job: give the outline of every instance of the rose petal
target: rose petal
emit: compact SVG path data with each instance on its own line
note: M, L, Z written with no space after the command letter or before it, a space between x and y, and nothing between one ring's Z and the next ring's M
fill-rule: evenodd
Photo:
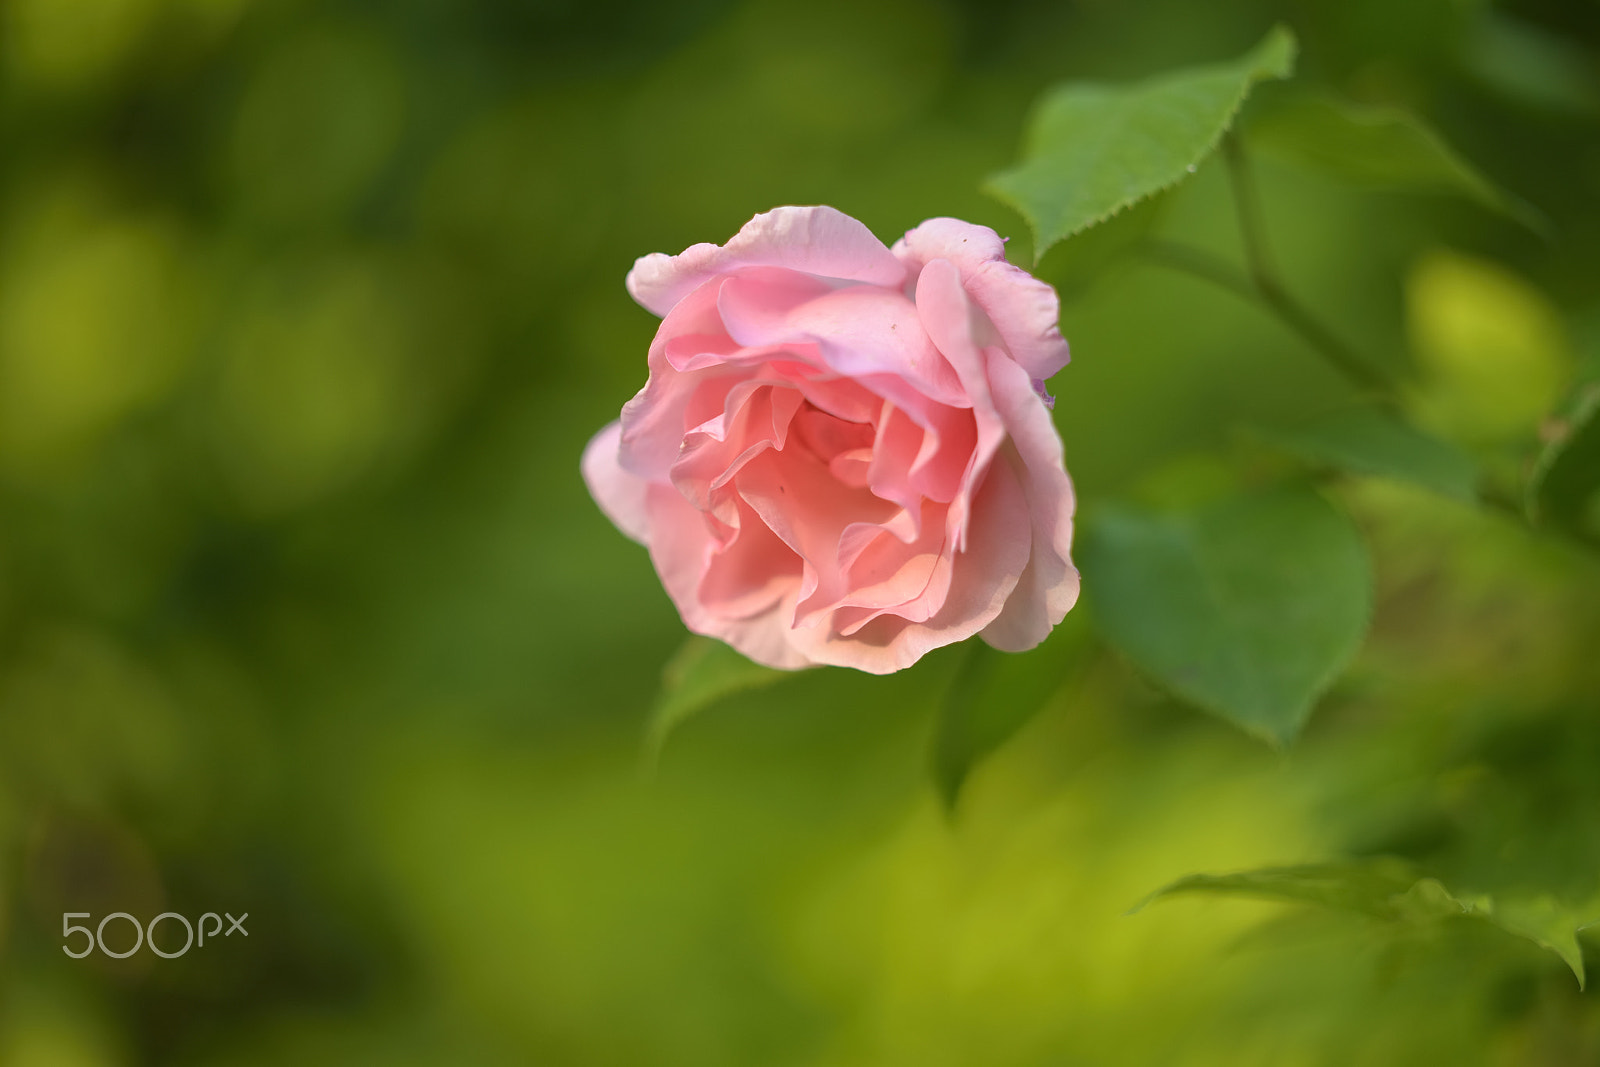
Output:
M851 526L858 524L880 525L892 519L900 509L863 489L852 488L838 481L819 460L800 450L766 451L745 464L734 481L739 494L761 518L805 563L799 594L802 602L819 589L839 589L841 581L839 559L842 540Z
M795 283L793 273L759 269L722 282L717 303L727 334L745 346L815 346L828 370L853 380L891 385L890 397L910 408L922 409L928 401L964 407L967 403L959 378L930 340L919 319L916 305L897 290L868 286L818 290Z
M709 615L731 620L748 618L760 614L779 602L784 594L795 587L801 573L801 561L742 500L734 499L736 506L734 533L725 546L712 552L698 586L697 600Z
M882 613L849 636L842 635L826 617L809 626L797 628L792 635L793 645L814 662L851 667L879 675L907 668L932 649L964 639L983 629L1000 613L1028 560L1030 534L1026 518L1027 501L1015 474L1007 464L993 464L973 503L969 551L954 557L953 577L941 608L925 622L909 622L893 614Z
M656 253L639 258L627 277L627 289L642 306L662 317L696 288L712 278L752 266L783 267L820 277L893 287L903 284L905 267L865 225L831 207L780 207L752 218L726 245L696 244L677 256Z
M799 578L792 578L775 604L752 615L739 618L722 617L707 610L699 600L700 587L712 557L712 544L702 516L670 486L650 485L647 502L652 518L651 558L664 587L690 631L721 639L752 660L779 669L797 669L813 665L788 638Z
M714 361L691 368L675 368L669 358L669 343L676 337L714 337L723 333L713 290L696 295L675 308L660 325L648 356L649 376L643 388L622 407L621 420L623 428L621 462L624 468L649 481L664 481L675 458L685 429L685 411L706 383L722 380L727 388L750 372L746 369Z
M850 632L841 628L840 618L865 620L878 613L889 612L906 617L905 607L912 604L914 621L925 619L932 611L916 616L914 607L937 582L936 597L941 603L949 582L939 574L948 569L945 509L931 502L922 502L918 516L903 511L884 524L854 523L841 536L836 568L823 574L817 589L797 605L796 626L810 626L818 616L835 615L834 629L847 637Z
M1051 286L1005 260L1004 243L993 230L951 218L933 218L908 232L892 249L914 276L929 262L943 257L957 266L967 292L988 317L1011 355L1034 379L1048 379L1066 365L1070 357L1069 347L1059 330L1059 299Z
M930 337L955 370L971 403L976 424L976 442L963 476L961 490L951 503L960 531L957 549L966 550L967 542L963 520L970 491L982 478L1005 435L1004 425L995 409L988 382L986 362L974 339L972 306L962 286L958 270L949 260L935 259L926 264L918 277L916 299L918 311Z
M613 421L597 433L585 448L580 465L583 476L591 494L605 515L629 538L642 544L648 542L650 527L645 501L647 482L621 467L619 461L621 422Z
M1016 589L999 616L981 634L993 647L1006 651L1024 651L1038 645L1075 604L1079 591L1079 575L1070 560L1075 500L1072 485L1063 464L1062 445L1043 402L1034 391L1025 371L997 350L988 351L989 375L995 402L1009 430L1012 447L1002 451L1001 463L1014 460L1021 471L1032 525L1032 555Z
M849 569L847 581L848 592L829 608L850 607L892 611L921 597L928 588L942 557L946 540L937 504L924 505L931 514L924 516L922 524L925 536L912 544L906 545L887 531L880 531L867 548L859 553Z
M696 509L711 513L731 532L737 522L733 489L717 492L733 480L745 464L768 449L783 449L794 416L804 400L797 390L757 380L742 382L727 392L724 411L685 434L679 457L671 468L671 481Z
M980 633L997 648L1031 648L1073 605L1079 584L1070 560L1073 500L1055 429L1035 389L1067 361L1054 291L1007 262L994 231L949 219L930 219L888 250L860 223L829 208L781 208L753 219L726 246L696 245L678 256L643 256L628 277L629 292L664 319L649 352L650 380L584 452L583 475L604 512L630 537L647 542L661 580L691 630L721 638L759 662L790 669L822 661L884 674L908 666L930 649Z

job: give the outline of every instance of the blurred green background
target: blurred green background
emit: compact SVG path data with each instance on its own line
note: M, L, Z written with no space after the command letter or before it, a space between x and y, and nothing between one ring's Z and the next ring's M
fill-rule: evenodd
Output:
M241 1064L906 1065L1600 1063L1600 1005L1554 956L1485 927L1397 937L1366 922L1259 903L1183 899L1126 914L1150 890L1185 873L1349 855L1400 854L1474 891L1538 893L1577 907L1600 892L1600 566L1512 524L1375 480L1335 487L1378 553L1374 636L1292 753L1281 755L1162 695L1087 636L1087 603L1062 636L1090 647L1043 713L979 769L950 819L930 785L928 739L953 650L885 679L826 669L717 703L673 735L653 776L640 768L642 726L682 629L647 560L596 511L576 472L582 445L642 383L653 321L621 287L635 256L729 238L750 215L780 204L832 203L888 239L935 214L992 224L1028 264L1026 227L977 185L1014 158L1030 101L1062 78L1125 78L1238 54L1278 20L1300 33L1305 75L1354 99L1410 106L1553 222L1550 242L1466 203L1372 195L1260 159L1267 219L1290 285L1351 341L1396 364L1530 345L1558 375L1534 394L1600 371L1600 7L1574 0L1301 0L1297 2L818 0L0 0L0 1065ZM1239 424L1286 425L1347 395L1311 352L1257 310L1196 280L1069 242L1044 261L1076 359L1052 384L1069 463L1086 510L1111 494L1170 498L1227 475ZM63 956L60 914L249 912L248 929L176 959ZM1159 206L1160 231L1238 257L1225 183L1210 165Z

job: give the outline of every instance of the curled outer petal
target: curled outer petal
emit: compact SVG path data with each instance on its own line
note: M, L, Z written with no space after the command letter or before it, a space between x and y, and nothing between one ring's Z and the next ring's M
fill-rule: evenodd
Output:
M1069 345L1059 331L1059 300L1053 288L1005 259L1003 240L991 229L948 217L928 220L907 233L891 250L914 273L932 259L943 258L953 262L960 272L965 289L993 325L1011 357L1035 380L1049 379L1070 361Z
M628 276L629 292L664 319L648 352L649 381L584 451L582 473L602 511L627 535L647 545L663 585L689 629L722 639L758 662L783 669L830 663L880 674L903 669L933 648L978 635L999 649L1020 650L1038 644L1075 602L1079 580L1070 560L1074 498L1055 429L1038 386L1067 360L1053 290L1003 261L1003 245L993 231L948 219L929 220L889 250L860 223L829 208L781 208L755 217L726 245L697 245L676 256L645 256Z
M893 287L902 283L906 269L865 225L829 206L781 207L755 216L723 247L707 243L697 244L675 256L656 253L639 258L625 280L629 293L645 308L663 317L682 299L706 281L751 266L783 267L821 278Z

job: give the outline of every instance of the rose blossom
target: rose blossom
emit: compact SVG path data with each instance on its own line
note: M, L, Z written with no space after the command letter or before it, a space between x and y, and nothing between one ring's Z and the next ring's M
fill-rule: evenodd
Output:
M644 255L626 278L630 294L663 320L648 353L648 383L587 446L581 467L595 501L625 534L646 545L666 590L691 630L722 639L752 659L781 669L831 663L881 674L907 667L931 649L979 634L995 648L1017 652L1037 645L1076 602L1079 578L1069 559L1074 499L1042 384L1069 360L1053 289L1005 260L1002 240L990 229L947 218L927 220L888 249L863 224L829 207L782 207L755 217L726 245L697 244L678 255Z

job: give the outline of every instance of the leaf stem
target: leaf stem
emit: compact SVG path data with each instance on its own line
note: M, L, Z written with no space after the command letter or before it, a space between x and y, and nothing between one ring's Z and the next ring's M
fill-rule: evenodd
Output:
M1150 240L1140 246L1140 253L1149 261L1205 280L1265 309L1277 317L1311 347L1329 359L1362 392L1383 403L1392 402L1389 380L1355 354L1271 282L1264 286L1259 276L1245 272L1224 259L1204 250L1173 242Z
M1223 137L1222 148L1227 166L1242 238L1248 273L1248 286L1253 296L1330 363L1361 391L1379 397L1387 397L1393 393L1393 384L1387 375L1348 346L1288 293L1281 281L1268 245L1254 178L1237 135L1230 131ZM1202 274L1218 282L1213 270L1208 268ZM1231 281L1225 284L1238 291L1238 286Z

